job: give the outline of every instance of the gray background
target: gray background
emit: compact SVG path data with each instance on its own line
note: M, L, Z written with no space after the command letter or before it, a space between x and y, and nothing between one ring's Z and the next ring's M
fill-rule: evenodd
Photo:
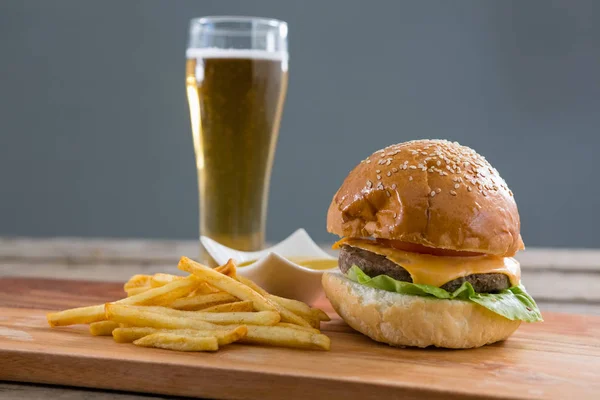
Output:
M595 165L600 138L600 2L594 1L193 1L46 1L0 0L0 235L197 238L197 194L191 135L184 86L184 55L189 17L222 14L270 16L288 21L290 28L290 82L274 169L269 211L268 238L275 241L302 225L318 240L333 240L325 230L325 214L332 195L354 163L385 145L417 138L436 137L453 139L475 148L496 166L515 193L521 213L524 238L529 246L563 246L598 247L600 177Z

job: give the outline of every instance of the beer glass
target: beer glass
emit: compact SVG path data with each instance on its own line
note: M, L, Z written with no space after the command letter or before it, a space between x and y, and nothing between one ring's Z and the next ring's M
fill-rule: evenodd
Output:
M287 23L273 19L219 16L193 19L190 24L186 69L186 84L197 169L199 193L200 233L232 248L247 251L258 250L264 246L269 184L288 78ZM202 259L207 262L208 256L202 252Z

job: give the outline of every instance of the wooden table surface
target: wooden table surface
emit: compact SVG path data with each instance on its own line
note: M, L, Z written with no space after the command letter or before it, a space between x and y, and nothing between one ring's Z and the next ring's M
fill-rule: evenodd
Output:
M133 274L175 271L178 258L182 255L194 256L198 254L198 241L118 240L64 238L54 239L0 238L0 277L27 277L95 280L100 281L124 281ZM600 250L566 249L529 249L517 255L522 267L523 280L529 291L537 300L542 311L553 311L600 315ZM0 382L0 399L76 399L80 398L129 400L138 399L158 399L166 397L47 386Z

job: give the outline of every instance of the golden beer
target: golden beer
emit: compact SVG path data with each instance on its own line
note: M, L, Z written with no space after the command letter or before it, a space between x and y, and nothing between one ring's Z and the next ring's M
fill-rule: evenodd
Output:
M210 49L187 49L186 82L198 176L200 208L200 233L227 246L246 251L258 250L264 245L267 203L271 171L288 80L287 56L255 50Z

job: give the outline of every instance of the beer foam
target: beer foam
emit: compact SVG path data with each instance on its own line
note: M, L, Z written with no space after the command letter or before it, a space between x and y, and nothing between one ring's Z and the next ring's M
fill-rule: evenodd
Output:
M231 49L209 48L188 48L186 51L186 58L234 58L257 59L263 59L277 61L284 61L288 59L288 52L272 52L264 50L244 49Z

